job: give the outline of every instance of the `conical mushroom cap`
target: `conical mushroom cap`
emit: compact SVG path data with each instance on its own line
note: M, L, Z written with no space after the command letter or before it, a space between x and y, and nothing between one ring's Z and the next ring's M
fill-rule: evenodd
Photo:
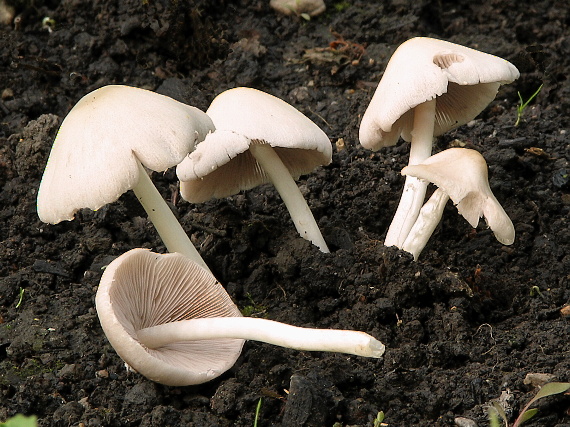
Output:
M216 97L206 112L216 127L216 131L206 137L177 167L177 174L181 182L181 195L187 200L195 203L202 202L214 197L219 198L228 196L270 181L262 168L248 151L250 144L257 143L266 143L272 146L294 178L310 172L319 165L328 165L332 159L332 146L326 134L314 123L290 104L274 96L255 89L241 87L224 91Z
M106 204L115 201L122 194L135 186L139 179L138 161L151 170L162 171L179 163L214 127L209 117L198 109L153 92L133 87L112 85L100 88L84 96L72 109L63 121L53 145L40 186L37 203L39 217L43 222L54 223L72 219L75 212L82 208L97 209Z
M494 233L498 241L508 246L514 242L515 232L512 222L489 188L487 165L482 155L475 150L460 148L450 148L432 156L420 164L407 166L402 170L402 174L412 176L432 182L447 194L457 207L460 214L469 222L472 227L477 227L480 218L484 217L488 225Z
M361 122L359 136L361 144L366 148L377 150L383 147L395 145L400 136L410 143L413 120L413 109L420 104L436 98L435 136L466 123L473 119L494 99L501 84L510 83L520 76L517 68L509 62L501 58L466 47L445 41L424 37L417 37L407 41L398 47L391 58Z
M148 349L137 341L137 330L180 320L210 317L237 317L241 314L221 284L208 272L179 253L161 255L144 249L133 249L120 256L107 266L101 280L96 297L97 312L103 329L109 341L121 358L132 368L153 381L168 385L186 385L199 384L214 379L232 366L239 357L244 341L240 339L217 339L174 343L155 349Z

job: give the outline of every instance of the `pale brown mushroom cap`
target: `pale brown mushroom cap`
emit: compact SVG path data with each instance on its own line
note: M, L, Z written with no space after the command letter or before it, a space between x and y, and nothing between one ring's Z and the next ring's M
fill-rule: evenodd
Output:
M270 6L276 11L286 15L297 15L306 14L312 17L321 14L326 10L326 6L323 0L270 0Z
M63 121L53 145L40 185L37 203L38 213L42 222L57 223L63 220L71 220L78 209L87 208L95 210L108 203L115 201L122 194L135 186L139 179L139 162L153 171L163 171L179 163L207 133L214 129L212 122L204 112L165 96L146 90L128 86L110 85L96 90L84 96L72 109Z
M191 202L198 203L214 198L226 197L262 184L270 182L267 175L248 151L250 144L265 143L271 145L294 178L310 172L317 166L330 164L332 157L332 146L328 137L319 127L298 110L286 102L274 96L255 89L242 87L228 90L217 96L206 112L216 126L216 131L208 135L177 167L177 174L181 182L181 196Z
M480 153L475 150L462 148L450 148L432 156L420 164L406 166L402 171L402 175L409 175L431 182L448 194L462 216L469 222L472 227L477 227L480 218L484 217L488 225L494 233L498 241L506 245L513 244L515 236L515 230L511 220L491 191L488 180L488 174L486 161Z
M194 318L219 317L236 317L242 315L220 283L207 271L178 253L161 255L142 249L133 249L120 256L107 266L101 280L96 297L97 312L103 329L112 346L123 360L136 371L155 382L174 386L198 384L214 379L232 366L240 355L244 340L238 339L218 339L180 342L166 345L156 349L148 349L137 341L137 330L166 323Z
M516 67L504 59L463 46L449 42L425 37L417 37L409 40L400 45L391 58L361 122L359 136L361 144L366 148L375 150L396 144L400 135L406 141L410 142L413 122L413 109L418 105L436 97L436 110L434 136L440 135L445 132L468 122L477 116L495 97L501 84L511 83L520 76Z

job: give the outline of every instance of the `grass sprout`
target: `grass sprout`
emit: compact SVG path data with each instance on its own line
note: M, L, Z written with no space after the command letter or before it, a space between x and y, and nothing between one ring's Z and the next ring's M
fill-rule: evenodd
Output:
M525 110L531 101L536 98L536 97L540 92L543 87L542 83L535 92L525 101L524 101L520 92L518 92L519 100L519 104L517 107L517 118L515 123L515 127L519 125Z
M17 303L15 307L15 308L19 308L21 305L22 304L25 291L25 289L21 287L20 286L19 293L19 298Z
M254 421L253 426L254 427L258 427L258 422L260 414L260 412L262 404L262 398L259 398L256 408Z
M379 411L373 423L373 427L380 427L385 425L387 425L383 423L383 421L385 417L385 415L383 411Z

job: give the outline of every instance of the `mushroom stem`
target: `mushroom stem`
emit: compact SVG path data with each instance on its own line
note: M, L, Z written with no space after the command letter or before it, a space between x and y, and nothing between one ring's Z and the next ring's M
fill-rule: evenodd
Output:
M197 250L165 201L154 185L141 163L137 161L139 170L139 179L137 184L133 188L134 193L145 210L149 218L155 227L169 252L177 252L182 254L189 258L207 270L210 271L207 265Z
M428 183L411 176L407 176L401 198L395 214L386 236L385 242L385 246L396 246L401 248L416 220L423 204ZM418 105L414 109L414 118L410 153L408 165L414 165L422 162L431 156L433 141L436 105L435 98Z
M302 328L266 319L246 317L213 317L211 318L198 318L173 322L142 329L136 332L138 340L145 346L149 348L157 348L177 342L226 338L243 339L253 340L299 350L337 352L367 357L380 358L386 349L382 343L366 333L357 331Z
M330 252L311 211L307 203L286 166L283 163L279 156L269 144L253 141L249 148L251 153L263 169L277 190L288 210L298 232L302 237L308 240L318 247L322 252L326 253Z
M416 262L418 258L441 219L444 209L449 197L444 191L438 188L434 192L421 209L417 219L406 239L402 245L402 249L410 253L414 256Z

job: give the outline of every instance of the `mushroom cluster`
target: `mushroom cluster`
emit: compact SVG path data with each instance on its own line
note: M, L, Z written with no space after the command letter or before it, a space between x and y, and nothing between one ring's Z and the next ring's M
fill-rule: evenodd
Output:
M37 208L40 220L53 224L73 218L76 211L83 208L97 209L116 200L125 192L132 188L171 254L162 255L141 249L134 249L119 257L106 268L97 293L96 304L102 327L112 345L129 366L151 379L169 385L199 384L214 378L231 367L239 355L245 339L261 341L300 350L341 352L368 357L382 357L384 345L364 332L301 328L265 319L244 318L222 286L217 281L151 180L146 170L162 171L177 165L182 197L192 202L201 202L213 197L224 197L267 182L273 183L284 201L301 236L311 241L323 252L329 251L315 220L294 179L332 161L332 148L329 139L321 129L292 106L273 96L254 89L238 88L224 92L215 99L207 113L150 91L126 86L112 85L100 88L84 96L72 109L63 121L53 145L38 191ZM108 171L103 179L101 170Z
M513 81L520 76L517 68L504 59L450 42L424 37L418 37L406 41L397 48L390 60L368 107L363 116L359 131L359 138L362 146L374 150L395 145L400 137L411 143L408 165L419 164L431 156L433 138L472 120L494 99L500 86ZM427 182L407 174L401 199L385 239L385 245L402 248L410 231L417 219L426 194Z
M252 88L237 88L224 91L215 98L206 112L150 91L112 84L88 93L72 108L59 129L38 191L37 208L40 220L53 224L72 219L79 208L97 209L116 200L131 188L146 211L170 254L159 254L136 248L118 257L105 270L97 292L96 305L102 327L113 347L128 366L155 381L169 385L199 384L219 376L235 363L246 340L255 340L300 350L338 352L375 358L383 356L385 345L364 332L302 328L264 319L243 317L221 284L214 277L172 211L153 184L147 171L162 171L175 166L183 199L195 203L232 195L265 183L273 184L288 209L298 233L324 253L330 252L309 207L294 180L332 161L332 146L326 134L302 113L279 98ZM411 143L409 163L401 172L407 177L402 197L384 243L410 252L416 260L439 222L448 199L452 200L461 215L475 228L482 216L501 243L508 245L514 243L515 227L491 191L485 159L474 149L450 148L432 156L432 138L471 120L494 99L500 85L516 80L519 70L501 58L441 40L419 37L405 42L395 52L362 119L359 135L362 146L375 150L396 144L400 136ZM429 182L438 187L428 201L423 203Z

